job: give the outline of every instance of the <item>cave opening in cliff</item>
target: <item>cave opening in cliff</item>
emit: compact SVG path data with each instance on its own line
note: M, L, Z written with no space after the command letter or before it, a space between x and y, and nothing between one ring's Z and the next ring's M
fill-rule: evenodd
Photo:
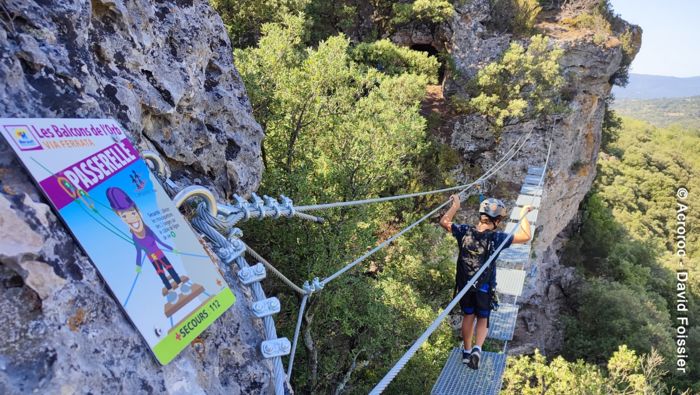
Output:
M431 56L437 57L440 63L440 66L438 70L438 84L442 85L443 81L445 77L445 66L444 62L439 55L439 51L431 44L413 44L410 49L427 53L430 57Z

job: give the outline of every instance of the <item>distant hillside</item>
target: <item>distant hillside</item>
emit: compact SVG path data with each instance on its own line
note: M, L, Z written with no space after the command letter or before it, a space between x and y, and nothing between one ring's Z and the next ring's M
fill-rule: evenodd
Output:
M617 99L625 98L640 99L673 98L695 96L700 95L700 76L696 77L680 78L676 77L636 74L629 74L629 84L623 88L616 86L613 89L613 93Z
M663 99L650 99L646 100L634 99L616 99L613 105L613 109L619 114L625 116L643 120L660 127L664 127L673 124L677 124L689 129L700 129L700 96Z

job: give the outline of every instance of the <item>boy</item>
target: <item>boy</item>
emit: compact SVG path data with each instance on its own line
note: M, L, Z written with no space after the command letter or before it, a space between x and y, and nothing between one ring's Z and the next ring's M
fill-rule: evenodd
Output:
M527 243L531 237L530 225L527 218L523 219L517 232L513 236L496 230L506 214L506 208L502 201L492 198L482 201L479 208L479 221L476 225L456 224L451 221L460 207L460 200L459 195L451 195L452 205L440 220L440 225L457 239L459 250L456 275L456 286L457 292L461 291L473 276L489 258L505 239L503 249L507 248L513 243ZM491 307L491 300L495 285L496 272L495 267L496 255L489 266L472 287L459 302L464 314L461 330L464 342L463 357L463 362L473 369L478 369L482 344L486 338ZM477 318L476 333L476 345L471 349L475 314ZM526 206L521 209L520 217L532 210L532 206Z

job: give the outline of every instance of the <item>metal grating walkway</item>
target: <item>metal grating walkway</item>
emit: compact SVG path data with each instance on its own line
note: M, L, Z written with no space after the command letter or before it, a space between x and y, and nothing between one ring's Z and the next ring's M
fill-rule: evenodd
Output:
M496 278L497 284L496 290L500 293L517 296L521 296L526 275L526 272L522 270L503 268L497 268Z
M544 168L542 167L529 166L528 168L527 175L531 175L538 176L538 177L542 175L544 171Z
M528 263L530 256L530 244L515 244L510 247L506 249L502 250L498 257L497 264L498 266L507 265L520 265L524 266Z
M534 208L539 208L541 200L541 198L540 197L536 197L524 195L519 195L517 199L515 205L521 207L526 205L530 205L536 207Z
M540 187L535 186L531 185L523 185L520 192L522 194L536 196L542 196L542 188Z
M541 180L541 176L527 175L529 176L526 176L524 183L536 186L539 185Z
M487 337L493 339L505 341L508 341L512 340L517 319L518 310L519 310L517 306L512 304L501 304L497 311L492 311L489 320L489 329Z
M482 352L480 365L478 370L471 369L461 362L461 348L455 348L452 351L445 365L432 390L431 395L496 395L500 390L503 372L506 365L506 355L502 353Z
M531 225L533 225L536 223L538 214L539 214L539 209L535 209L533 210L527 214L527 218ZM515 208L512 212L509 219L513 222L518 222L520 219L520 212L521 208L519 207L515 207Z

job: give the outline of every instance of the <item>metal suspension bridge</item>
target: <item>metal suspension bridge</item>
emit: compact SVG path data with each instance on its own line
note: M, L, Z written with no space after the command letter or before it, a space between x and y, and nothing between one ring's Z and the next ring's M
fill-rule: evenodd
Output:
M263 356L272 360L275 380L275 394L285 394L293 371L294 359L302 323L302 318L310 297L330 283L423 222L433 216L449 204L449 199L419 219L335 272L322 279L317 277L304 282L301 286L297 285L241 240L242 232L235 226L238 222L253 219L292 217L318 222L323 220L307 213L327 209L377 203L456 191L463 199L472 188L480 186L499 171L519 153L532 134L531 130L518 139L499 161L473 182L452 187L387 197L295 207L291 199L281 196L279 201L265 195L262 199L254 193L250 202L236 195L233 204L218 203L211 191L199 186L185 187L172 198L178 207L193 198L199 201L191 224L212 243L219 258L226 264L236 263L239 267L238 276L241 283L250 287L255 298L252 308L254 314L263 321L266 340L259 345ZM530 242L503 249L505 242L501 244L469 282L453 299L372 390L371 394L381 394L420 347L438 327L460 300L490 265L496 265L497 293L510 299L510 303L503 303L491 314L488 338L504 341L502 352L483 352L480 370L471 370L461 363L461 348L456 348L451 352L443 369L432 390L432 394L496 394L501 387L508 343L513 337L518 310L517 300L522 292L528 268L532 276L536 267L529 268L532 243L551 149L551 143L543 167L530 166L512 212L506 225L505 232L513 235L526 215L532 225ZM273 316L280 311L280 301L274 297L267 298L260 284L269 271L302 297L293 340L277 337ZM147 150L143 156L157 172L161 181L169 192L175 193L176 189L169 177L169 171L158 155ZM520 217L519 209L527 205L533 206L534 210ZM288 367L285 373L281 357L289 355ZM245 258L246 253L259 263L251 266Z

